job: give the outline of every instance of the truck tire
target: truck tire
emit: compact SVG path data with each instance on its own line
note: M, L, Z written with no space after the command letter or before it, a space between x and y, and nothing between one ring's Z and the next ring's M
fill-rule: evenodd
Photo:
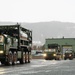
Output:
M17 53L15 51L13 54L13 60L12 65L16 65L17 63Z
M63 59L66 60L66 58Z
M25 52L23 52L22 55L22 57L20 61L20 64L24 64L25 62Z
M29 62L28 61L27 52L25 52L25 63Z
M7 61L5 61L5 65L12 65L13 59L13 55L11 51L9 51L7 59Z
M45 60L48 60L48 58L45 58Z
M69 60L73 60L73 58L69 58Z
M28 63L30 63L30 52L28 52Z
M25 52L23 52L23 63L25 63Z

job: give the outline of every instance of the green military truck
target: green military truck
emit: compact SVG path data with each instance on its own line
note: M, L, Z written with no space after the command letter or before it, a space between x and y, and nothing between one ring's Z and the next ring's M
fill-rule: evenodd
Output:
M72 60L74 58L74 54L72 50L66 50L64 56L64 60L68 59Z
M46 60L51 59L60 60L61 58L60 46L57 44L48 44L47 47L48 48L44 50L44 57Z
M25 28L21 27L21 25L17 24L16 25L12 25L8 26L10 25L7 25L3 26L5 25L0 26L0 60L2 64L9 65L13 65L17 64L17 62L18 60L21 64L26 63L30 63L30 56L31 52L32 40L32 31L29 30Z
M63 54L64 60L68 59L72 60L74 57L74 53L73 46L71 45L63 45Z

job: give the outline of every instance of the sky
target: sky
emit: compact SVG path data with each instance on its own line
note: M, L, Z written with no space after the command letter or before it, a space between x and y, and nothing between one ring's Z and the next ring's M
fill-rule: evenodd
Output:
M17 22L26 22L30 23L39 22L54 21L70 22L71 22L75 23L75 0L0 0L0 21Z

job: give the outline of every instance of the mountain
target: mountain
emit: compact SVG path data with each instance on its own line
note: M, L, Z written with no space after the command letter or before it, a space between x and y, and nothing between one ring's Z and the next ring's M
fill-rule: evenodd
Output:
M32 30L33 32L33 40L36 41L41 41L43 44L45 40L47 38L62 38L64 36L66 38L75 38L75 24L73 23L63 22L59 22L54 21L50 22L43 22L35 23L25 24L24 26Z
M56 21L53 21L49 22L45 22L31 23L21 23L22 26L28 29L32 30L33 34L33 39L34 43L39 43L39 44L43 43L44 44L46 38L62 38L64 35L64 38L75 38L75 23L63 22ZM5 25L10 24L8 25L12 24L10 25L17 24L16 22L3 22L5 23L1 22L0 25L7 24Z

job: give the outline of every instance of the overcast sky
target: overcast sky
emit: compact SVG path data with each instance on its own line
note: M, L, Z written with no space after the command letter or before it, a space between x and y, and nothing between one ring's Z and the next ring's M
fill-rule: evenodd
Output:
M29 22L27 23L36 22L40 22L51 21L55 21L70 22L74 22L75 24L75 0L0 0L0 21L4 21L19 22Z

